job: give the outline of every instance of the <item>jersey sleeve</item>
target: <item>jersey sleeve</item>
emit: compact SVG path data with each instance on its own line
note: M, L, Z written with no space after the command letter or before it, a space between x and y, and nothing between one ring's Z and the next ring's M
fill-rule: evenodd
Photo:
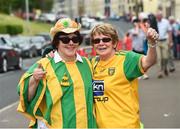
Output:
M131 81L136 78L142 75L143 75L144 72L142 68L141 61L143 56L144 55L133 52L128 52L126 55L124 64L123 66L126 78L127 78L127 80Z
M39 110L37 107L36 109L37 105L38 100L39 101L41 93L42 94L44 94L43 89L45 87L43 82L46 82L42 80L41 79L39 83L38 84L37 91L36 89L36 94L31 101L28 101L28 89L30 78L32 75L35 68L37 68L38 64L38 62L37 62L31 66L28 70L28 71L24 73L24 74L21 78L18 84L17 88L20 99L19 104L17 110L18 111L22 113L26 116L31 120L31 122L29 126L31 126L35 124L36 122L36 117L35 119L36 112L37 114Z

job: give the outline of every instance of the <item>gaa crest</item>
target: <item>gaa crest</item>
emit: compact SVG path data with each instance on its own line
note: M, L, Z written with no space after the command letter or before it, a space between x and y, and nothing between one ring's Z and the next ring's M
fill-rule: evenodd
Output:
M112 67L108 68L108 75L112 76L113 74L114 76L115 71L115 67Z

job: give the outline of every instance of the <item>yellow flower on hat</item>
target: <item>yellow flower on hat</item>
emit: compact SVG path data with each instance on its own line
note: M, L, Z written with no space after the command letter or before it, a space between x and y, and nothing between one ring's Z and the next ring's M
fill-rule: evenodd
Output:
M72 33L76 31L79 31L81 27L81 25L74 21L69 18L61 18L63 19L59 19L56 23L55 26L51 28L50 33L53 38L54 36L57 32Z

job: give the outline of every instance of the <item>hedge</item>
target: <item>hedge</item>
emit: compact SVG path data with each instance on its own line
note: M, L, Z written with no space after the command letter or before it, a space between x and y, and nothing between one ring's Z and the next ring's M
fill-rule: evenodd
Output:
M23 26L21 25L0 25L0 33L2 34L6 34L15 35L19 34L23 32Z
M0 25L0 34L6 34L7 32L7 27L4 25Z

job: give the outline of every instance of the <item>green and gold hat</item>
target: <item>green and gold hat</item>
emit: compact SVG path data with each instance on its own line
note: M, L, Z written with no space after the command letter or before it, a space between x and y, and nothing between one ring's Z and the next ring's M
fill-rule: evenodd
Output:
M78 23L73 20L72 20L69 18L61 18L63 19L59 19L56 23L55 26L50 29L50 34L52 37L53 38L55 34L59 32L63 32L69 34L67 33L72 33L76 31L79 31L81 28L81 24Z

